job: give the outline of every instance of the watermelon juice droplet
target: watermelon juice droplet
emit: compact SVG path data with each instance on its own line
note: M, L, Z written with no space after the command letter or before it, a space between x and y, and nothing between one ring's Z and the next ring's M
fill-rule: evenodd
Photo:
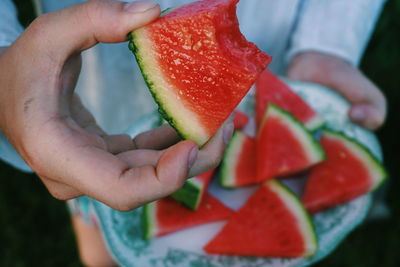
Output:
M270 61L270 57L262 52L253 44L247 41L240 32L236 12L236 1L226 0L215 0L213 1L198 1L172 10L153 23L133 32L136 51L136 56L153 95L167 119L183 137L194 140L200 145L204 144L217 130L246 94L258 75ZM180 99L176 102L176 95L180 95ZM181 94L180 89L186 93Z

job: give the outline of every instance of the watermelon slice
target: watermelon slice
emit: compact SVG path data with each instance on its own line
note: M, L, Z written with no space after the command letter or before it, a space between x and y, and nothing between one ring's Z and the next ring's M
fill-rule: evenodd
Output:
M270 62L271 58L260 50L252 43L248 42L240 32L236 12L236 5L238 0L211 0L195 2L176 8L167 11L155 22L130 33L130 48L134 53L146 81L155 100L159 106L159 112L177 131L183 138L193 140L199 145L203 145L218 129L246 94L260 73Z
M386 171L376 158L365 148L354 140L348 138L341 134L326 130L323 133L320 141L327 155L327 159L312 169L308 179L303 197L303 202L309 212L315 213L337 205L342 204L371 191L377 188L383 181L387 175Z
M285 111L273 104L269 104L262 120L261 125L257 137L257 180L262 181L273 178L277 176L290 174L305 170L324 159L324 153L319 143L315 141L311 133L304 128L302 124Z
M176 200L189 208L193 210L197 210L202 200L204 194L213 175L214 171L215 170L211 170L197 176L191 178L186 181L182 188L181 188L173 194L171 196Z
M229 221L217 236L205 246L205 251L214 254L220 254L269 257L296 257L311 256L316 252L317 246L317 241L312 222L298 199L284 186L275 180L271 180L264 183L248 201Z
M312 131L322 127L323 123L324 123L322 119L306 102L275 75L271 72L267 70L264 70L257 80L256 83L256 117L257 125L260 125L261 120L266 108L270 102L289 112L298 120L304 123L306 128Z
M244 128L249 122L250 119L248 115L238 110L235 110L233 116L234 129L236 130L240 130Z
M234 188L253 184L258 182L256 179L256 145L255 138L250 137L240 132L236 131L233 136L226 150L221 166L220 178L220 182L221 186L229 188Z
M148 240L154 237L158 237L191 227L212 222L228 219L233 213L233 211L226 207L218 200L209 194L207 192L197 211L191 211L170 197L165 198L145 205L143 209L142 222L144 238Z

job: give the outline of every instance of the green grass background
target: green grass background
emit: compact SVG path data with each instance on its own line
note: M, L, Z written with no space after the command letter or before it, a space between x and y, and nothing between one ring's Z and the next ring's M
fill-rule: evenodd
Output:
M349 235L336 251L327 258L315 266L322 267L393 267L400 266L400 199L399 174L400 152L400 17L400 0L389 0L378 23L376 30L365 54L362 64L362 69L386 94L389 104L389 110L387 122L378 132L384 151L385 162L390 174L391 178L387 185L387 201L391 211L391 218L384 220L365 223ZM0 162L0 266L80 266L68 214L64 202L53 199L36 176L22 173ZM29 0L15 0L20 12L20 18L23 24L27 25L33 18L33 8Z

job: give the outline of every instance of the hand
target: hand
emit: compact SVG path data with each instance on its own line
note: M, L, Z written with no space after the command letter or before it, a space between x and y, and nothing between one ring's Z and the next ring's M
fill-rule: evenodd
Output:
M186 178L215 167L221 159L225 145L232 132L232 125L228 124L222 129L199 151L194 142L184 141L176 143L179 139L174 131L167 126L139 135L133 141L126 135L117 135L109 136L98 127L92 115L83 107L74 91L81 64L80 52L93 46L98 42L111 43L126 41L127 33L150 22L160 15L159 5L146 1L129 4L111 0L90 1L59 11L41 16L32 23L21 37L0 56L0 127L23 158L39 176L54 197L65 200L82 195L87 195L119 210L129 210L150 201L169 195L183 185Z
M374 130L381 126L384 122L387 110L386 100L383 94L376 85L371 82L361 71L354 67L344 60L335 56L330 55L317 52L304 52L295 56L292 60L288 70L287 77L296 80L318 83L326 86L335 90L346 98L352 105L348 116L355 122L369 129Z

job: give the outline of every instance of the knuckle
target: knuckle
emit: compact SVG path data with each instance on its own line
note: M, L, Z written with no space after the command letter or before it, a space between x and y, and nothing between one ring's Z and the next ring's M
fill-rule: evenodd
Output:
M220 163L222 159L223 153L224 152L219 152L221 153L216 153L211 156L209 160L209 164L207 165L207 169L213 169L217 167Z
M115 191L120 193L108 196L108 199L105 199L105 204L114 209L123 212L127 212L132 210L140 206L140 202L139 204L134 195L132 198L132 193L130 194L126 194L125 195L123 191Z
M116 201L116 202L111 204L110 207L119 211L126 212L130 211L134 209L140 205L136 205L136 204L126 200L121 200L123 201Z
M43 39L46 32L47 27L51 24L51 14L43 14L35 19L29 26L26 31L29 35L30 41L39 40L39 41Z

